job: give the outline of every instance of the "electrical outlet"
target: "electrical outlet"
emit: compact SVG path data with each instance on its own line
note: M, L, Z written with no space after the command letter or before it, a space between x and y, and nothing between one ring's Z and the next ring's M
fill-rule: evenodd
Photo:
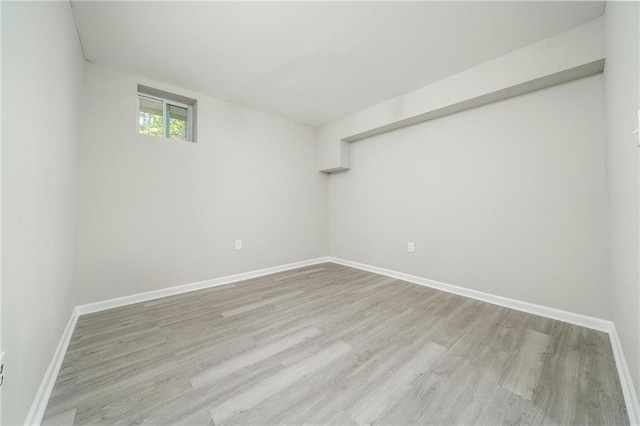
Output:
M235 240L235 249L238 250L242 249L242 240Z
M408 242L407 248L408 252L409 252L413 253L414 251L414 243L412 242Z

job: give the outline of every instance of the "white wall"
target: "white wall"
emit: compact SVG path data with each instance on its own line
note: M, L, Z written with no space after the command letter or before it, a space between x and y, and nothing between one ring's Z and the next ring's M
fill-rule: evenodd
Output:
M328 124L319 129L319 169L325 171L349 169L349 145L343 141L355 141L391 130L472 108L602 72L604 59L603 23L600 18L536 42L399 96L374 105Z
M87 63L86 118L83 123L82 163L80 181L79 288L82 303L90 302L177 285L323 256L328 253L327 177L317 170L316 131L312 128L264 113L217 100L206 96L152 82L97 65ZM137 87L138 83L175 92L198 99L198 143L189 143L135 134ZM243 239L243 250L234 250L235 239Z
M640 62L639 45L639 6L637 2L607 2L604 22L606 58L604 77L607 125L606 138L607 142L610 221L611 236L610 245L612 300L613 317L636 390L640 395L640 230L639 226L640 216L639 200L640 184L640 174L638 140L631 132L637 128L637 112L640 108L639 97Z
M606 319L611 318L607 273L607 247L606 184L602 74L593 76L352 143L351 151L351 171L329 175L330 252L333 256L395 270L490 293ZM415 242L415 253L407 253L407 241Z
M79 138L76 130L80 115L81 88L84 64L69 2L27 3L2 2L2 230L2 326L3 349L7 352L5 380L2 390L2 425L22 424L75 303L73 292L76 268Z
M608 284L607 180L602 75L594 76L360 141L351 145L352 171L326 176L317 172L316 130L291 121L83 62L69 3L2 3L2 205L2 344L7 353L7 370L2 393L2 424L21 424L74 305L192 282L330 254L470 288L615 321L637 387L640 383L639 197L638 151L631 135L638 106L638 3L608 3L605 24L607 38L606 93L613 305ZM198 98L199 124L197 145L135 134L136 85L140 83ZM416 253L406 253L406 241L415 241ZM234 239L243 239L244 250L234 250ZM79 248L76 286L76 244Z

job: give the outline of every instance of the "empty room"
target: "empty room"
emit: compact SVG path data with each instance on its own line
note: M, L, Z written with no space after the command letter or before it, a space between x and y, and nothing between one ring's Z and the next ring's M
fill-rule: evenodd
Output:
M4 425L144 424L151 425L640 425L640 3L636 1L259 2L119 1L1 1L1 142L0 423Z

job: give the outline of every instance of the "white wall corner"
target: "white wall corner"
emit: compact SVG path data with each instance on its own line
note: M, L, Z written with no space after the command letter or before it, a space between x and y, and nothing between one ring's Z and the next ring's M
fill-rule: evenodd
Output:
M329 262L387 276L401 280L521 311L609 333L613 352L631 424L640 426L640 409L637 398L615 326L612 322L494 295L399 272L334 257L328 256L307 260L195 283L88 304L75 307L63 332L48 368L45 373L25 421L25 425L39 425L42 421L50 397L79 317L81 315L160 298L223 285L298 268Z
M149 292L143 293L87 304L76 306L72 312L71 316L62 334L49 366L44 375L25 421L25 425L39 425L42 421L50 397L60 370L75 327L80 315L92 313L114 308L189 292L201 289L214 287L298 268L329 262L329 257L327 256L258 270L205 281L187 284Z
M318 132L319 158L319 170L325 173L350 169L349 146L344 144L422 122L438 118L508 98L602 72L604 65L604 46L602 17L590 22L456 74L398 97L385 101L321 127Z
M612 322L610 326L609 334L612 348L625 402L631 425L640 426L640 404L628 366L622 347L621 342L615 324Z
M318 145L319 171L327 173L349 170L350 168L350 146L349 142L342 140L335 141L333 136L322 135L319 131L318 136Z
M608 333L612 325L611 321L540 305L467 288L405 273L334 257L330 257L330 262L398 279L404 281L481 301L524 312Z
M78 314L82 315L133 304L157 299L186 293L198 290L220 286L289 270L329 262L328 256L271 267L198 282L169 287L162 289L115 298L97 302L80 305L76 307Z
M42 379L25 421L24 425L39 425L42 421L50 397L60 370L79 316L79 311L77 306L72 312L69 320L61 336L50 363Z
M517 300L466 288L404 273L334 257L330 257L329 262L383 275L419 285L463 296L520 311L576 325L608 333L625 402L631 425L640 425L640 407L633 383L624 355L617 331L614 323L610 321Z

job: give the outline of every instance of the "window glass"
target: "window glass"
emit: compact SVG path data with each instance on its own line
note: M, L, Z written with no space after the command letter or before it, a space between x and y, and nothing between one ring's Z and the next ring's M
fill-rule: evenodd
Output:
M188 113L188 109L183 107L167 104L168 126L168 138L173 139L188 140L187 127Z
M138 132L142 134L183 141L196 142L196 100L191 98L140 85L138 85L138 99L139 103L137 123Z
M156 136L163 136L163 102L141 96L140 99L139 124L139 133Z

